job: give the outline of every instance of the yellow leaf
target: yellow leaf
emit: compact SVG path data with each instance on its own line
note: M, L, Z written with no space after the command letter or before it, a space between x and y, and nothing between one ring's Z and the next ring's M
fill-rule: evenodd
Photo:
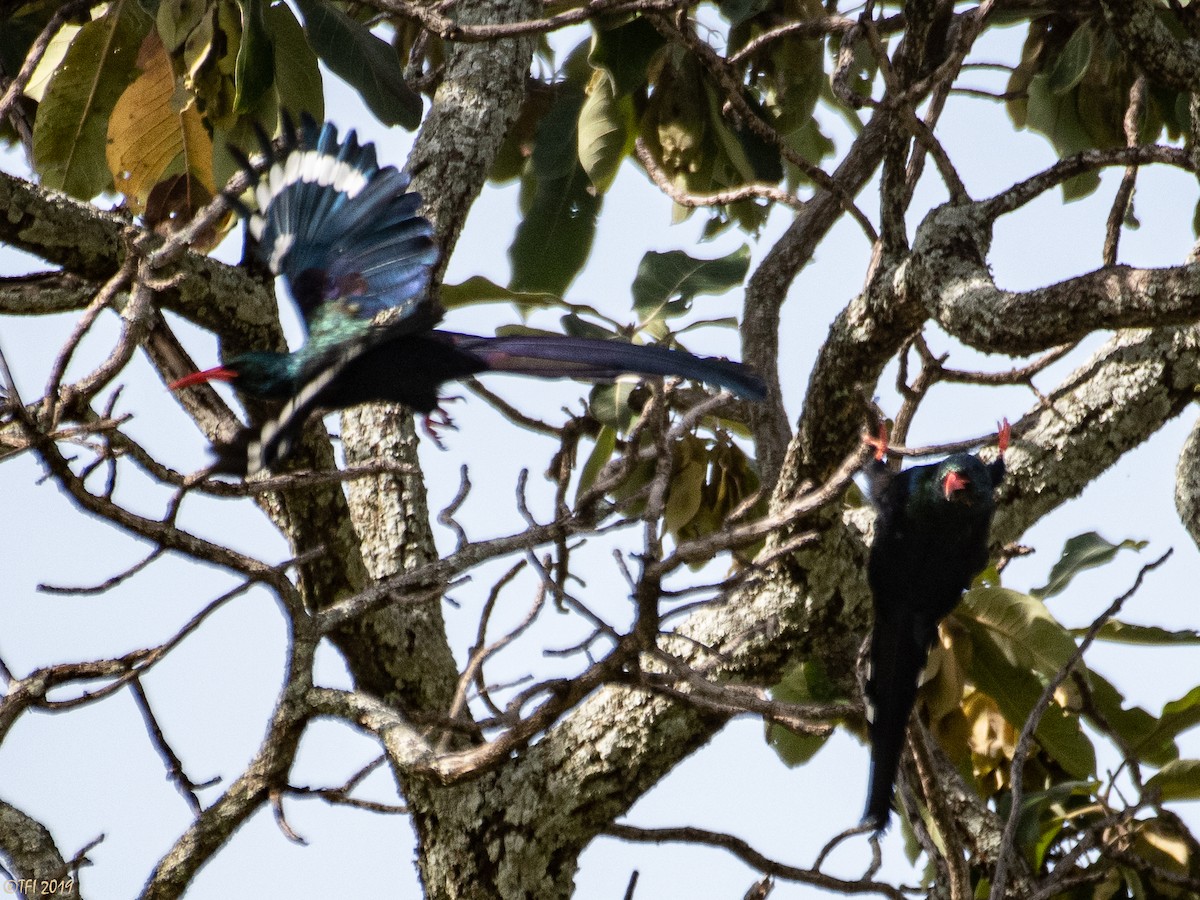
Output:
M108 129L107 162L117 188L127 197L129 207L140 214L150 193L169 171L190 175L212 195L214 189L212 163L212 144L193 102L181 108L182 92L177 93L171 60L156 33L151 32L143 42L139 56L140 76L124 91L113 110Z
M52 77L62 63L73 39L80 31L83 26L68 24L62 27L51 40L39 63L35 68L24 91L25 95L34 100L41 102Z
M939 632L939 642L931 651L921 682L921 693L932 724L935 728L942 719L960 710L967 674L953 652L951 638L945 630Z
M1142 823L1137 836L1162 857L1156 860L1153 853L1143 854L1150 856L1151 860L1167 869L1183 873L1187 871L1190 855L1187 843L1166 824L1151 820Z

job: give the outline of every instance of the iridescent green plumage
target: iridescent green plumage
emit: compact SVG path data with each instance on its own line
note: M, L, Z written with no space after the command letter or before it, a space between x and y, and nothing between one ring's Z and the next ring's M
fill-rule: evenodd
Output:
M999 434L1001 455L989 465L972 455L957 453L938 463L893 472L881 461L887 438L875 442L879 452L867 469L871 498L878 512L868 566L868 580L873 594L875 619L871 637L866 697L872 747L871 783L864 820L878 830L886 828L907 727L916 696L919 677L936 636L939 622L954 609L973 579L987 564L989 530L995 507L994 490L1006 474L1003 456L1010 433L1006 421Z

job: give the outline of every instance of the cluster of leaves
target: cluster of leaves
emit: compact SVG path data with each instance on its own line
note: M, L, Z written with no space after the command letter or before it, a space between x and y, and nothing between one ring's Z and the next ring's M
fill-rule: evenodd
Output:
M133 211L156 223L198 209L235 170L226 144L252 150L254 125L275 130L281 108L323 116L323 91L318 59L355 88L381 122L413 128L420 122L422 100L405 81L401 58L419 52L417 63L437 63L445 50L438 38L419 42L420 26L402 20L389 43L371 31L367 13L352 15L328 0L298 1L302 22L287 4L258 0L115 0L63 25L26 93L40 104L34 123L34 164L44 183L84 199L115 189ZM604 195L639 139L676 188L693 195L763 183L799 186L805 178L743 115L729 115L728 79L741 86L743 106L773 132L783 147L816 164L834 150L813 114L819 99L838 105L829 91L824 39L785 35L758 46L751 43L782 21L812 20L825 14L819 0L724 0L715 6L725 23L727 70L720 71L665 37L648 18L633 14L596 21L592 35L567 55L564 64L530 85L526 104L491 175L498 181L521 179L523 220L510 249L513 290L563 294L587 260ZM1021 60L1008 82L1008 108L1015 124L1044 133L1061 155L1124 144L1123 120L1136 70L1098 13L1081 19L1076 11L1062 9L1031 20ZM59 4L35 0L18 5L0 28L0 66L13 73ZM1189 99L1175 90L1154 84L1141 126L1141 139L1186 132ZM713 208L708 235L734 224L751 233L765 222L768 200L744 199ZM1067 197L1085 196L1100 183L1090 172L1065 184ZM857 85L869 91L874 66L865 52ZM1170 9L1158 13L1175 27Z
M1124 122L1131 88L1139 71L1097 11L1090 19L1078 20L1069 13L1055 13L1031 21L1020 61L1008 81L1008 110L1014 125L1044 134L1063 157L1094 148L1125 146ZM1139 142L1152 142L1165 130L1172 140L1187 132L1190 120L1188 95L1153 82L1139 127ZM1069 200L1089 195L1100 186L1100 175L1091 171L1064 182L1064 197ZM1171 13L1165 6L1158 11L1165 21L1172 22Z
M666 39L647 18L631 15L596 23L592 36L571 50L561 68L534 85L491 175L497 182L520 178L522 222L510 250L513 290L563 293L587 260L603 198L622 163L641 140L661 170L678 189L692 195L785 180L793 187L804 181L801 171L781 161L780 152L746 122L735 123L725 112L727 90L696 56ZM812 114L826 81L821 39L784 37L741 59L731 75L742 87L742 100L790 149L815 164L834 150ZM801 19L824 15L818 0L749 0L730 0L716 5L729 24L727 52L731 55L786 17ZM709 237L734 224L751 233L762 226L770 207L766 200L744 199L716 207L704 233Z
M323 0L299 0L303 25L286 3L269 4L266 0L115 0L65 24L54 37L25 94L38 104L33 129L33 164L45 185L85 200L112 190L124 196L126 205L153 225L186 218L209 200L237 169L227 145L253 150L255 125L274 133L283 109L323 118L323 86L318 59L359 90L372 112L383 122L416 128L422 112L422 100L405 84L400 58L395 49L365 25ZM0 27L0 63L14 72L61 3L32 2L19 5Z
M282 109L323 118L323 82L318 60L357 90L378 120L415 129L423 112L421 98L405 81L402 59L410 57L415 71L440 63L445 47L413 21L396 20L390 43L369 29L376 19L357 7L320 0L300 0L294 5L266 0L116 0L80 12L58 30L25 95L35 103L33 165L46 185L86 200L108 191L122 194L129 209L154 224L186 216L203 205L236 169L226 145L253 151L255 126L275 132ZM666 175L684 192L702 193L756 183L804 180L754 128L725 114L726 86L691 53L670 42L643 16L607 18L542 80L531 83L525 108L491 174L496 181L521 178L523 222L511 247L513 290L562 294L587 260L602 199L638 138L643 140ZM820 39L784 37L744 56L727 74L744 85L744 103L791 149L815 163L833 151L812 114L826 79ZM823 16L819 0L729 0L716 5L728 24L728 53L734 54L780 20ZM60 4L31 0L6 13L0 33L0 68L13 74ZM766 220L767 201L746 199L715 210L709 233L734 224L752 232ZM17 135L9 127L0 137L11 141Z
M934 737L965 778L1003 817L1009 813L1011 768L1021 730L1048 683L1071 662L1079 633L1063 627L1043 602L1065 590L1077 573L1111 561L1122 549L1141 550L1146 544L1130 540L1114 544L1092 532L1069 539L1045 586L1023 593L1002 586L995 567L981 574L952 617L942 624L941 643L932 651L920 693L921 713ZM1034 872L1045 872L1088 828L1096 826L1121 807L1111 795L1115 785L1097 780L1095 733L1110 741L1127 764L1158 769L1141 787L1142 796L1162 801L1200 798L1200 761L1181 759L1176 737L1200 723L1200 687L1165 705L1159 717L1138 706L1127 707L1120 691L1096 670L1079 664L1057 693L1034 733L1034 751L1026 758L1017 843ZM1200 853L1174 816L1154 814L1124 824L1127 851L1167 871L1193 877L1200 873ZM1147 646L1175 646L1200 643L1200 632L1174 631L1111 620L1100 630L1100 639ZM773 691L777 699L792 702L845 700L820 669L806 662ZM768 740L788 765L806 762L823 744L827 735L795 734L778 725L768 727ZM1115 867L1106 881L1105 897L1127 889L1130 896L1175 896L1171 887L1128 867Z
M524 315L533 310L561 310L560 325L565 334L603 340L630 341L643 334L658 342L678 346L678 335L702 326L736 327L736 318L726 317L695 320L676 331L671 323L692 313L696 296L723 294L743 283L751 257L746 245L716 259L698 259L682 251L646 252L631 286L633 324L621 324L591 305L566 301L552 293L505 289L480 276L442 287L442 304L450 309L478 303L497 302L513 303ZM760 484L756 466L731 436L745 431L742 422L711 415L698 424L709 436L694 434L683 437L673 448L676 475L668 490L664 528L677 539L695 538L719 530L732 512L757 493ZM582 466L577 491L586 493L604 466L623 445L622 438L631 428L646 398L633 382L597 385L590 393L587 414L594 427L594 447ZM630 502L629 511L636 513L656 470L653 460L634 466L613 499ZM502 327L501 333L537 334L540 330L524 325Z

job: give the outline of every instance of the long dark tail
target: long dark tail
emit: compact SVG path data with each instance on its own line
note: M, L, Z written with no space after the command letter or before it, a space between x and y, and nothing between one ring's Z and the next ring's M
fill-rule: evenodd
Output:
M766 388L761 378L745 365L721 359L696 356L687 352L655 346L636 345L618 341L554 335L518 335L489 338L442 332L436 332L450 339L456 347L479 357L491 370L545 377L563 377L604 380L613 379L623 374L679 376L720 386L746 399L758 401L766 397Z
M908 724L915 701L919 677L927 659L929 644L919 640L912 623L877 621L871 638L870 657L870 670L867 686L868 711L872 749L869 793L863 823L872 825L877 832L886 828L891 811L900 760L904 747Z

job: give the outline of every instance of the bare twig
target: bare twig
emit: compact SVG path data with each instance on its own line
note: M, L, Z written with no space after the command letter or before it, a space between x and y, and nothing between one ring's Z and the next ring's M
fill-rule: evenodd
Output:
M1138 173L1138 165L1127 165L1108 216L1103 252L1104 265L1113 265L1117 263L1119 242L1122 227L1129 212ZM1128 106L1123 123L1127 147L1135 147L1139 142L1139 133L1148 91L1147 77L1142 73L1134 82L1130 89Z
M162 556L164 552L162 548L155 548L145 557L123 571L96 585L75 587L59 586L43 583L38 585L38 590L48 593L77 596L98 595L112 589L145 569Z
M448 716L451 720L459 719L466 709L467 691L473 681L482 695L486 692L483 667L488 659L513 642L531 626L544 604L545 590L539 590L532 605L523 620L505 635L490 644L485 644L487 627L502 590L515 578L526 565L525 560L520 560L509 569L492 587L481 614L476 640L471 649L467 664L459 679ZM445 734L438 748L438 752L444 752L449 746L450 734Z
M194 815L199 815L202 807L195 789L211 786L220 779L214 778L202 784L195 783L185 773L182 762L167 741L150 705L140 678L135 676L130 679L130 687L137 706L145 724L153 746L166 765L168 777L192 809Z
M656 828L650 829L615 823L606 828L606 833L622 840L658 844L670 842L682 842L724 849L755 870L782 880L811 885L839 893L874 894L899 900L905 900L905 891L886 883L866 879L851 881L824 874L816 868L806 869L786 864L770 859L736 836L694 827Z
M1080 174L1112 166L1128 166L1154 164L1170 165L1188 172L1196 172L1195 164L1188 151L1182 149L1153 144L1129 147L1089 150L1061 160L1039 173L1013 185L996 195L980 202L985 218L993 221L1000 216L1017 210L1047 191Z
M769 184L749 184L726 190L700 194L690 193L682 189L673 181L647 146L643 138L639 137L635 142L635 153L647 174L658 188L680 207L693 208L726 205L745 200L764 200L781 204L796 209L802 208L803 202L793 194Z
M462 549L470 542L464 529L454 517L466 500L472 487L467 465L463 464L460 468L460 486L455 496L445 508L439 513L437 518L438 522L450 528L455 532L458 550Z

